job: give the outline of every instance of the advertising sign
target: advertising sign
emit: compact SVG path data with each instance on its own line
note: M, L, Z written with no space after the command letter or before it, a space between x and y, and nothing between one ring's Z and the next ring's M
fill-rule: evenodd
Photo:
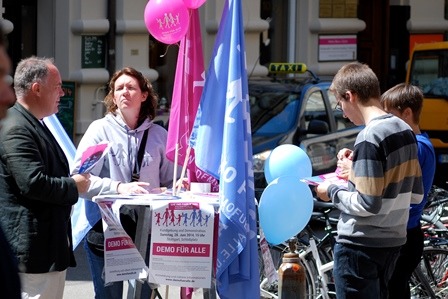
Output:
M211 284L213 245L214 209L212 205L195 202L171 202L169 203L154 204L152 218L151 245L149 269L152 277L149 277L149 281L160 284L184 287L206 288L210 288Z
M319 62L332 61L353 61L357 59L357 39L356 35L320 35L319 38L319 47L318 58Z

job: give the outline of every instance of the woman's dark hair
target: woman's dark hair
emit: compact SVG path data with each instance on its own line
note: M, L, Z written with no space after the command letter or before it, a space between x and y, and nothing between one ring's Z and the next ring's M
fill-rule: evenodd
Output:
M115 83L118 78L123 75L127 75L132 77L137 80L142 93L146 92L148 93L146 101L142 102L141 108L139 113L138 122L139 124L148 118L152 121L156 115L156 110L158 102L158 97L153 88L150 82L142 73L131 67L126 67L115 72L112 77L108 84L108 93L104 99L104 103L106 107L107 113L111 113L116 114L116 111L118 108L114 101L114 95Z

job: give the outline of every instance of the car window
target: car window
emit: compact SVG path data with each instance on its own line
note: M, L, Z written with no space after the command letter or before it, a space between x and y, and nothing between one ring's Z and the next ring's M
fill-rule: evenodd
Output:
M274 118L283 111L290 101L289 102L290 94L283 92L260 92L262 93L253 92L250 96L250 100L251 122L252 132L256 131L262 127L268 122Z
M330 127L329 117L325 105L325 101L321 90L317 90L309 94L308 98L304 99L306 100L305 106L305 110L303 115L304 125L303 130L310 130L310 122L313 120L318 120L326 123L327 127ZM312 134L314 132L307 132Z
M291 100L280 112L273 117L272 113L275 111L271 109L271 113L267 115L269 120L264 123L257 131L257 134L262 135L269 135L278 134L282 133L287 132L295 128L297 124L297 113L300 102L296 100ZM294 98L293 95L289 97Z

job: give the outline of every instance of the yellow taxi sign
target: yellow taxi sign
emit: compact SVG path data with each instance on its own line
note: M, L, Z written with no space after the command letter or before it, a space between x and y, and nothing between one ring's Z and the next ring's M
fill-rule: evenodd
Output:
M280 74L299 73L304 73L307 69L306 65L303 63L270 63L268 69L269 69L269 73L276 74Z

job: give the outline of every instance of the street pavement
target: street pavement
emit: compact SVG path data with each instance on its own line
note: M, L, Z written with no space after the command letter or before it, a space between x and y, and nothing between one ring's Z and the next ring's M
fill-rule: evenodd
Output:
M94 292L93 285L84 249L82 247L82 243L75 249L75 258L77 262L77 267L72 268L68 268L67 273L66 282L64 292L64 299L75 299L86 298L84 299L94 298Z
M85 252L81 244L75 249L75 256L77 263L77 267L69 268L67 272L66 282L64 292L64 299L94 299L94 292L93 285ZM180 288L171 286L168 289L168 294L165 286L161 286L158 291L164 299L175 299L180 298ZM202 290L196 290L193 295L193 299L202 299L203 295ZM127 298L127 282L124 283L124 294L123 298Z

